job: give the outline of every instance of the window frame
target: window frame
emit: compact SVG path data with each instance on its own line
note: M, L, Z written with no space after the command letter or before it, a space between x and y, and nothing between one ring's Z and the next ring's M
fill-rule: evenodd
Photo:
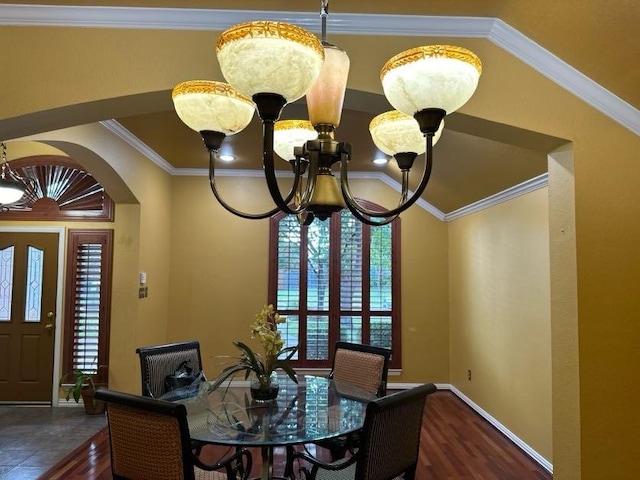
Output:
M71 371L74 367L73 361L75 341L75 324L76 312L75 307L77 272L77 255L80 245L91 243L102 243L99 318L98 351L97 366L104 365L108 367L109 357L110 312L112 289L113 239L113 229L69 229L68 233L66 267L65 298L63 348L63 371ZM108 368L98 368L95 379L96 383L106 385L108 381Z
M323 369L330 368L336 342L340 339L339 327L341 314L345 315L354 314L353 311L340 311L340 255L339 228L330 228L329 303L329 352L327 360L297 360L292 363L295 368L316 368ZM392 356L389 364L389 368L398 369L402 368L401 309L401 271L400 267L401 229L400 219L396 218L391 224L391 252L392 284L391 288L392 302L391 318L392 322ZM277 306L278 268L278 224L286 215L282 212L270 217L269 244L269 265L268 302L274 305L286 317L286 311ZM306 322L302 322L303 317L326 312L307 309L305 294L307 282L307 236L302 234L300 244L300 297L299 320L300 338L306 338ZM363 298L369 298L370 282L369 271L370 265L368 261L370 250L363 248ZM369 306L363 302L362 309L363 324L362 335L363 340L369 338L369 322L364 320L373 316ZM363 244L369 244L371 228L376 228L363 223ZM339 227L340 223L340 213L332 215L329 220ZM364 200L358 201L371 209L380 209L380 206ZM304 354L304 344L301 349Z

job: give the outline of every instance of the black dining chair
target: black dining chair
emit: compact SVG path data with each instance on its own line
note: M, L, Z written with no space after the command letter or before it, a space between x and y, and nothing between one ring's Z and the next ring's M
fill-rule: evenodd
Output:
M437 387L430 383L370 401L367 406L359 447L352 455L330 463L320 461L305 451L296 452L292 447L288 447L288 457L287 472L291 479L295 478L294 461L300 466L297 471L307 480L392 480L401 476L406 480L414 480L418 462L421 431L424 412L427 396L435 392Z
M252 465L252 458L248 451L242 449L213 465L206 465L193 453L187 420L187 411L185 405L106 389L97 389L96 399L106 402L110 441L112 474L114 479L143 480L151 479L156 480L245 480L249 478Z
M337 381L357 386L373 395L380 397L386 395L389 362L392 353L390 349L369 345L338 341L335 345L331 371L329 377ZM319 441L315 445L328 449L333 460L344 457L349 449L356 447L358 443L358 434Z
M142 387L141 385L142 396L158 398L166 393L165 384L165 378L170 375L185 361L189 361L189 367L197 374L203 371L199 341L194 340L181 342L141 347L136 349L140 362Z
M338 341L335 345L331 371L329 377L335 380L346 382L357 386L379 397L386 394L389 361L392 353L390 349L369 345Z

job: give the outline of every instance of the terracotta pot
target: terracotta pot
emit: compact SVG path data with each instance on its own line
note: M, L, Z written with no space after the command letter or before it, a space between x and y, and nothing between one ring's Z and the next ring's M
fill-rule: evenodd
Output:
M106 407L105 401L94 401L94 390L91 386L87 386L82 389L81 393L83 400L85 410L86 414L95 415L104 414Z

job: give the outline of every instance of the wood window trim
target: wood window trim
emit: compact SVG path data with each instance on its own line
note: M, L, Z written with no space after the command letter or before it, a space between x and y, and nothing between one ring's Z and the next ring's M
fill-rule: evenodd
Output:
M115 204L109 195L103 190L102 209L90 209L86 210L80 209L61 208L55 200L46 197L40 198L30 206L31 210L17 209L12 209L11 205L7 206L8 210L0 210L0 220L52 220L75 221L114 221ZM77 162L67 157L51 155L36 155L11 161L10 165L13 170L38 182L42 188L46 189L47 178L40 177L34 178L25 174L24 168L34 167L59 166L82 171L99 185L96 179Z
M401 274L401 228L400 217L391 223L392 235L392 269L393 273L392 290L392 356L389 367L396 369L402 368L402 353ZM270 218L269 243L269 267L268 302L276 305L278 280L278 222L285 217L285 213L278 213ZM300 360L295 363L296 368L327 368L330 363L330 358L328 361L306 360ZM339 334L336 330L330 330L329 349L331 356ZM340 309L336 309L329 305L330 323L340 320L332 317L340 316ZM307 236L302 236L303 245L301 251L301 265L307 265L306 250L304 245ZM307 282L307 268L302 268L300 274L301 289L304 289ZM299 311L307 314L314 313L306 308L306 295L302 295ZM368 209L380 209L380 206L365 200L357 200ZM339 303L337 288L330 288L329 296ZM303 329L306 333L306 322L300 321L299 328L301 338L305 338L303 334ZM364 229L363 236L369 237L371 228L377 228L363 224ZM332 268L331 275L340 275L339 268ZM332 228L330 235L337 235L338 228ZM340 282L334 280L331 284L337 286ZM368 310L369 306L363 306L363 313ZM328 221L339 215L332 215ZM337 245L334 239L330 244ZM369 289L369 281L365 288ZM303 351L304 346L300 346Z
M100 300L100 326L98 346L98 355L97 364L107 366L107 368L99 368L96 377L96 382L107 386L108 376L110 333L110 314L112 282L113 238L113 229L72 229L68 231L66 269L63 349L63 371L67 372L73 369L75 314L74 310L76 291L77 249L80 244L91 243L101 243L103 246L101 270Z

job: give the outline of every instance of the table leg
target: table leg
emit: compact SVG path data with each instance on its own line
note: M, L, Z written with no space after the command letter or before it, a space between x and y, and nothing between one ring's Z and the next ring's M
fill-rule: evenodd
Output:
M261 449L262 458L261 473L261 480L273 480L273 447L267 446L262 446Z

